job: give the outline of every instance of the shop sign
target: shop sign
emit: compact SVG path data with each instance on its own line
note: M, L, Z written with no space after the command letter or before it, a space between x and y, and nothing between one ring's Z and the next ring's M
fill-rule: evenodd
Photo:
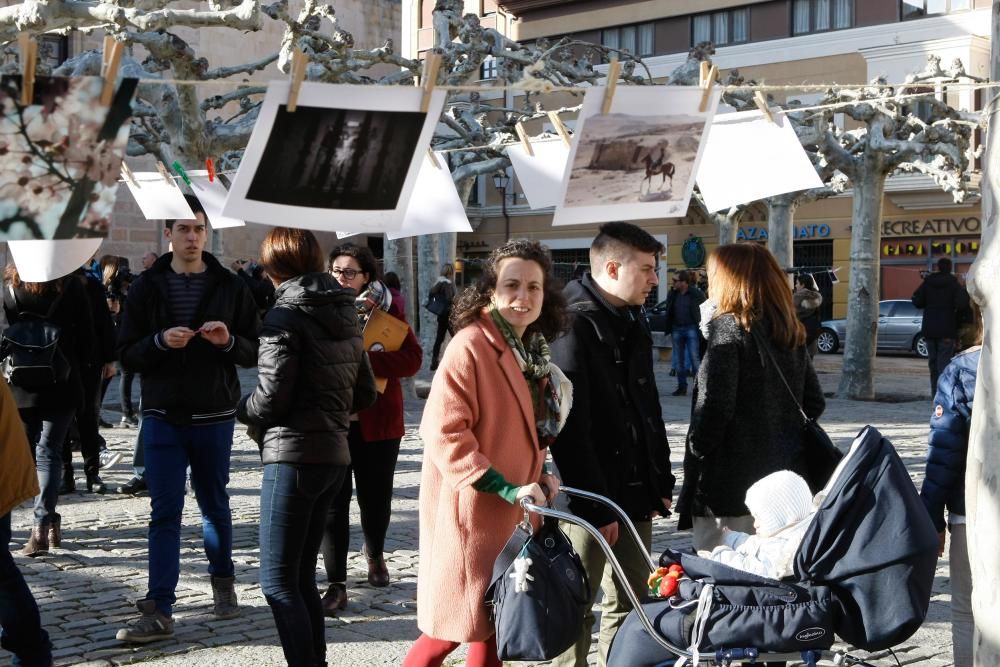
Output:
M975 255L979 252L980 242L977 238L971 240L945 241L909 240L886 242L882 244L881 256L888 258L913 257L924 257L928 255Z
M829 238L831 231L830 226L826 224L813 224L814 225L793 226L793 239L802 239ZM738 229L737 240L742 241L754 241L767 240L769 236L767 227L758 227L749 226Z
M947 218L920 220L908 220L882 221L882 237L941 235L954 235L979 234L981 229L981 220L976 217L966 217L961 219L953 218Z

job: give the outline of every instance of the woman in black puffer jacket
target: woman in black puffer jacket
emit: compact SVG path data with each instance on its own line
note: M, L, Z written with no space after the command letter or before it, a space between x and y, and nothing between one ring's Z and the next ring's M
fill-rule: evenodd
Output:
M263 321L258 357L258 387L239 404L238 414L260 446L264 469L260 508L260 584L275 619L286 660L290 666L325 664L326 647L323 614L315 580L315 570L327 509L342 485L350 460L347 438L350 414L375 402L374 378L363 351L352 292L343 289L323 269L324 258L316 238L308 231L275 227L266 237L261 248L261 260L276 288L276 302Z

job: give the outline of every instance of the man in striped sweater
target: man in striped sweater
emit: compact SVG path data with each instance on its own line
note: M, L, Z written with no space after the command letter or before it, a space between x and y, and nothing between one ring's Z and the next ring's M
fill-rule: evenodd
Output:
M118 335L118 353L124 368L142 375L143 441L147 482L151 500L149 535L149 588L145 599L136 602L141 615L117 633L118 640L145 643L171 636L173 629L172 611L179 574L180 531L185 492L186 469L190 466L192 483L202 515L204 543L214 595L216 617L231 618L239 614L234 587L234 569L232 559L232 522L227 489L236 405L241 395L236 366L250 367L256 365L259 322L255 301L243 281L203 250L207 239L207 218L197 198L188 197L195 219L166 221L165 237L172 243L172 251L162 256L131 285Z

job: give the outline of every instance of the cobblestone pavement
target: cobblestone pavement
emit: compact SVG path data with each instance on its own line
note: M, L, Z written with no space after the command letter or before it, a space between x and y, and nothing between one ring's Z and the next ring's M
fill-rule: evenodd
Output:
M116 665L143 661L158 665L205 664L284 665L274 623L257 583L260 464L256 448L240 428L234 445L230 490L234 523L234 557L243 616L235 620L216 621L211 613L211 592L200 537L200 520L192 497L185 508L175 634L171 639L136 648L121 644L113 638L120 625L134 615L134 601L146 591L146 532L149 498L78 493L60 497L64 536L62 548L36 560L15 556L40 604L43 622L54 641L56 664ZM397 470L392 524L385 549L393 584L381 590L367 585L364 559L354 550L349 561L349 605L339 618L327 620L329 665L398 665L416 635L415 600L417 565L417 499L422 446L415 432L423 401L407 402L407 434L403 441ZM823 423L839 445L846 446L866 423L876 425L896 446L917 482L921 474L929 413L926 363L910 357L879 357L877 391L892 402L852 402L830 399ZM922 630L896 650L901 664L951 665L947 559L940 561L929 617ZM657 363L657 372L675 472L679 472L691 398L668 396L675 386L667 363ZM133 429L103 430L110 447L129 455L104 474L105 481L114 486L129 480ZM654 551L690 545L690 534L676 531L675 519L660 519L654 526ZM829 356L816 359L826 392L835 392L841 357ZM30 509L26 503L13 513L15 549L19 549L30 526ZM361 548L355 503L351 548ZM114 391L107 398L105 414L117 422ZM461 665L463 653L457 652L449 665ZM253 383L252 372L243 375L245 389ZM875 662L896 664L889 656ZM0 650L0 663L10 658Z

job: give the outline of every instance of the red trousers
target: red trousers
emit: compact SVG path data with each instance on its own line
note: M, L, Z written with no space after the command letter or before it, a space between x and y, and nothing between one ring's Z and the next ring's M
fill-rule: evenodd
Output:
M435 639L425 634L421 634L409 651L403 661L402 667L440 667L448 655L461 645L457 642ZM497 649L495 635L484 642L473 642L469 644L468 656L466 662L466 667L501 667L501 663L497 656Z

